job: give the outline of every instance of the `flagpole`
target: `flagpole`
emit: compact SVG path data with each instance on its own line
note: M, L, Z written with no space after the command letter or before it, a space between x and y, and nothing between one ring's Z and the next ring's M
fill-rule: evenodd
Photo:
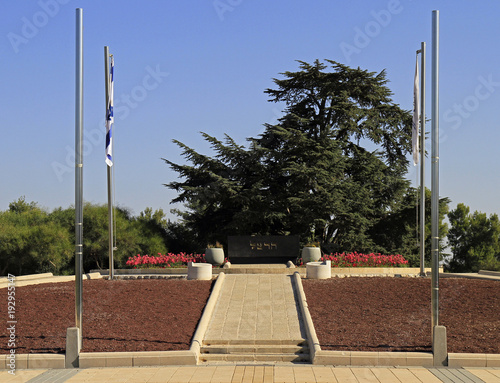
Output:
M75 104L75 300L76 326L79 330L81 346L82 331L83 273L83 174L83 10L77 7L76 12L76 64L75 73L76 77Z
M432 316L432 336L433 362L434 366L446 366L448 362L446 328L439 325L439 11L434 9L432 20L432 129L431 137L432 141L432 160L431 185L432 189L431 204L431 227L432 244L431 248L432 260L431 296Z
M432 327L439 325L439 256L439 11L433 11L433 26L432 67L432 167L431 171L432 177L431 219L432 252Z
M425 106L426 84L426 71L425 67L426 63L426 43L422 41L420 50L421 56L421 67L420 74L421 72L420 87L421 92L420 94L421 98L420 107L421 116L420 143L420 178L421 182L420 189L420 276L426 276L425 269L425 135L426 131Z
M112 280L114 279L114 270L113 247L113 213L112 182L112 167L107 164L107 182L108 204L108 236L109 258L109 279ZM109 115L109 110L110 106L109 95L110 90L109 87L110 83L109 60L110 57L109 52L109 47L105 45L104 49L105 67L105 92L106 114L106 124L112 124L108 121ZM108 140L106 140L106 145L108 145ZM111 130L111 125L108 129Z

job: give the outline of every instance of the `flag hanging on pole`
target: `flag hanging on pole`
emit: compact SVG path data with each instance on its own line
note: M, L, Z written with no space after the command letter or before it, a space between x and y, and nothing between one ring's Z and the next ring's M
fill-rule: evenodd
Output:
M416 62L414 84L414 106L413 113L412 136L412 143L413 161L414 165L417 165L419 161L419 126L420 104L420 97L419 80L418 57L418 53Z
M114 60L112 55L110 55L110 68L108 88L109 89L108 94L107 106L106 119L106 157L105 161L108 166L113 166L112 157L112 124L114 123L113 110L113 88L114 80L113 76L114 66Z

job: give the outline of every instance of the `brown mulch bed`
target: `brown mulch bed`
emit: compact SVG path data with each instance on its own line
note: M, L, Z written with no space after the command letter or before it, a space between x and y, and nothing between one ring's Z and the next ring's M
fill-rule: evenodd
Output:
M83 352L142 351L188 350L198 322L210 293L212 281L197 281L158 279L159 280L95 280L83 281ZM65 353L66 329L75 326L75 282L60 282L19 287L15 288L16 320L16 353ZM7 326L7 288L0 289L0 300L2 307L0 311L0 321L3 325L0 331L0 354L9 353Z
M303 280L304 290L322 349L362 351L431 351L431 330L430 279L412 278L351 278L324 280ZM84 352L187 350L210 292L212 281L198 281L153 279L112 281L100 280L84 281L83 324ZM449 352L500 353L500 281L461 279L440 279L440 323L447 328ZM66 329L75 325L74 282L35 285L16 288L16 353L64 353L65 347ZM0 322L4 323L0 331L0 354L8 353L7 339L7 289L0 289Z
M361 278L354 277L342 279L336 278L326 280L302 280L309 308L322 349L329 350L374 351L432 351L431 342L431 281L427 278ZM447 330L448 353L491 353L500 354L500 281L442 278L439 282L439 324L445 326Z

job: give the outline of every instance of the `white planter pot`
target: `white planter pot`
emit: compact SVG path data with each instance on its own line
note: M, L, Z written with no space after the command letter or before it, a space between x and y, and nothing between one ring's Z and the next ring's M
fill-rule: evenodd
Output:
M326 279L331 278L331 261L326 261L322 262L310 262L306 264L306 279Z
M303 264L305 264L309 262L316 262L320 260L321 256L321 249L318 247L304 247L301 254L302 258Z
M189 262L188 265L188 272L187 279L190 280L211 280L212 278L212 265L208 263L197 263Z
M224 262L225 257L223 248L207 248L205 251L205 259L207 263L218 266L222 265Z

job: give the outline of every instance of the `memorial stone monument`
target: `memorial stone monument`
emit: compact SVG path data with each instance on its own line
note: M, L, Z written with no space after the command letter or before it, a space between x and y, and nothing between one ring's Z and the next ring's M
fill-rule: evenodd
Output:
M289 261L295 262L299 255L300 247L298 236L228 236L228 255L231 263L238 264L285 263Z

